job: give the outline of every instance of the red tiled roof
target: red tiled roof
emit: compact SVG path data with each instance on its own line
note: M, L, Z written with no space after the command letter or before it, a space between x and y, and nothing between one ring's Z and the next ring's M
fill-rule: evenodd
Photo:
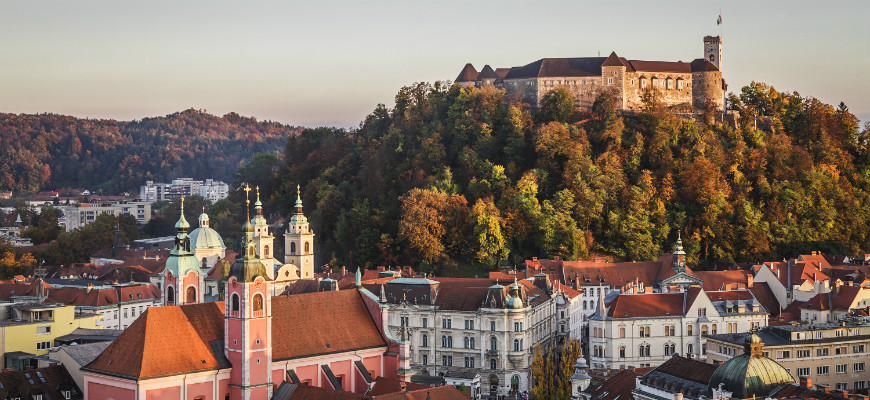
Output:
M377 377L371 389L366 393L371 396L375 396L398 392L402 390L402 385L405 385L406 390L411 391L428 388L430 386L426 385L408 382L403 382L399 380L385 377Z
M632 399L632 392L636 387L636 378L642 375L638 370L632 370L626 369L620 371L614 375L600 383L599 385L588 388L586 391L592 394L594 399L601 400Z
M432 400L468 400L468 397L466 396L452 385L445 385L400 393L394 393L377 396L374 396L373 399L380 400L425 400L428 398Z
M456 278L434 277L432 279L439 282L439 290L436 299L436 303L441 309L463 311L477 311L482 305L488 292L487 290L492 284L489 279L476 278Z
M146 378L220 368L220 360L212 352L211 342L224 340L224 302L210 303L149 308L86 368L101 372L136 378ZM333 292L322 292L286 297L273 297L272 302L272 338L273 360L279 360L340 352L387 345L356 289Z
M321 292L273 298L272 305L273 359L278 360L303 357L319 354L326 354L387 345L364 303L358 290L342 290L344 291Z
M708 297L712 301L720 301L743 300L752 300L753 298L751 291L747 290L733 290L729 291L705 291Z
M672 376L708 385L713 374L718 367L717 365L707 363L679 356L673 356L662 364L655 368L655 371L661 372Z
M684 302L687 307L692 303L686 300L686 293L681 293L676 293L621 294L610 302L608 310L608 316L615 318L628 318L662 316L679 316L684 314Z
M722 290L727 284L740 283L744 285L747 283L747 277L752 273L745 270L725 270L723 271L693 271L691 274L703 280L703 287L705 291L715 291Z
M297 385L289 397L289 400L357 400L368 399L369 397L351 392L344 391L305 385Z
M570 298L574 298L582 294L581 293L581 292L569 286L567 286L559 282L554 282L554 290L560 290L564 293Z
M636 71L641 72L661 72L684 73L691 73L692 69L690 63L680 62L654 61L630 60L629 62Z
M478 73L471 63L467 63L463 68L460 73L455 80L455 82L469 82L474 81L477 77Z
M749 289L755 297L768 311L774 317L779 315L780 311L780 305L767 282L754 282L752 287Z

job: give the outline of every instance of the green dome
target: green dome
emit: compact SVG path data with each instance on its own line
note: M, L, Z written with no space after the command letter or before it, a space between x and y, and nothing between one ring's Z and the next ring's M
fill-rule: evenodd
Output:
M745 353L735 357L725 362L715 370L710 380L708 388L711 392L722 384L724 389L733 393L734 398L767 397L775 389L781 385L795 382L790 373L781 365L768 357L764 357L762 351L763 343L758 335L753 332L745 341Z
M191 242L191 248L194 250L213 249L218 248L225 249L226 247L222 238L216 231L208 227L201 227L194 230L189 234Z
M185 253L183 254L170 254L166 262L165 269L172 272L173 276L178 277L184 277L189 271L193 270L200 274L205 273L200 270L200 264L196 258L190 253Z

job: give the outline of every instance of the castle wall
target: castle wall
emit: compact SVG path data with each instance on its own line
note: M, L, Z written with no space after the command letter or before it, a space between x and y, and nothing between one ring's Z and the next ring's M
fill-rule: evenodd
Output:
M681 104L691 104L693 96L692 81L692 74L688 73L646 72L645 71L626 73L626 98L624 110L641 110L643 106L642 96L647 88L658 90L658 98L664 105L671 106Z
M693 91L692 102L693 106L700 109L704 107L709 100L715 107L720 109L724 107L724 93L723 84L720 71L709 71L705 72L697 72L692 75L693 87Z

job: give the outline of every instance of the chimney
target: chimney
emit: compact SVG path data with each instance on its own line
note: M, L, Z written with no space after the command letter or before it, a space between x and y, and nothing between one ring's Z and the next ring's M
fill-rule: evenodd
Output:
M346 274L346 267L344 266L342 266L341 272L341 276L347 275Z
M405 382L400 382L400 391L404 393L405 392L407 391L407 386Z
M825 385L824 387L823 385L823 389L824 393L828 394L830 393L830 389L829 385Z
M844 390L842 391L843 397L848 399L849 397L849 392L846 390Z
M752 288L754 283L754 276L750 273L751 274L747 274L747 286L748 288Z
M558 261L560 260L560 256L554 256L554 260Z

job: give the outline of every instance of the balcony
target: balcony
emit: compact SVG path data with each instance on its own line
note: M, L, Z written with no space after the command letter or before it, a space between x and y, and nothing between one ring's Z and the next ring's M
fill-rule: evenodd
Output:
M486 356L497 356L499 355L499 351L494 349L490 349L486 351Z

